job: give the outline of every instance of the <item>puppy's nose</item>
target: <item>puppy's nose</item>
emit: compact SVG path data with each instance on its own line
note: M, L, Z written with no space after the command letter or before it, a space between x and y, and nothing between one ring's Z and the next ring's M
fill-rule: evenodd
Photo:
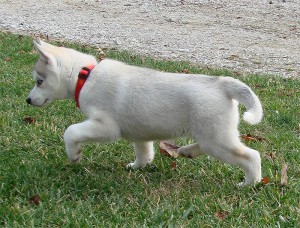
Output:
M31 104L31 98L27 98L26 101L28 104Z

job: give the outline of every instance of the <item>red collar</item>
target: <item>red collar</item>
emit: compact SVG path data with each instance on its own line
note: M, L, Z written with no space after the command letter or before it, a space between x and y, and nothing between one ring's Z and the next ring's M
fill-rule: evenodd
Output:
M86 81L89 76L90 73L95 66L96 65L89 65L87 66L82 68L78 76L78 78L77 83L75 91L75 97L76 105L79 109L80 108L79 101L79 96L80 92Z

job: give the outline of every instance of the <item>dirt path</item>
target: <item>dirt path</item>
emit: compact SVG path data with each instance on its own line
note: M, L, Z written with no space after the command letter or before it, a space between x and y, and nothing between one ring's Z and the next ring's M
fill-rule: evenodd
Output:
M19 33L34 34L48 34L50 38L74 41L105 47L127 50L161 59L186 60L196 64L211 67L232 69L241 72L247 72L278 75L288 77L300 77L300 0L294 0L158 0L129 0L125 1L113 0L0 0L0 30L7 30Z

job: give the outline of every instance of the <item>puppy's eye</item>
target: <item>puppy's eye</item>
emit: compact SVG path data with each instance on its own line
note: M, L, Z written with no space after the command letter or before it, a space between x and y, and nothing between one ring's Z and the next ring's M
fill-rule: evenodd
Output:
M37 79L37 85L40 86L43 82L43 80L39 79Z

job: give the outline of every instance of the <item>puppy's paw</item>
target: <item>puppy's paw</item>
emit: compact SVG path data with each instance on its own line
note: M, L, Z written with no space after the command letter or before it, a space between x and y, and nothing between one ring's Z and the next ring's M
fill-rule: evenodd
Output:
M74 164L78 164L80 161L82 157L82 154L80 150L79 149L78 153L74 154L75 155L69 156L69 158L70 162Z
M130 163L125 167L128 169L137 169L142 168L146 166L146 164L142 164L135 162L131 163Z
M136 168L134 164L135 163L130 163L126 165L126 169L135 169Z
M240 188L245 186L245 182L241 182L236 185Z
M261 183L258 181L249 181L251 182L243 181L245 182L241 182L236 185L239 187L254 186L258 185L259 184Z

